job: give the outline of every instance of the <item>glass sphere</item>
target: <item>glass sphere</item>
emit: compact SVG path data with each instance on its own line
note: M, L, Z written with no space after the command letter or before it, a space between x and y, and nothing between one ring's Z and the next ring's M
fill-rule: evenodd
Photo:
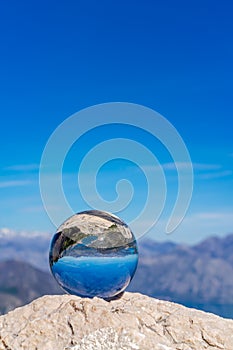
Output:
M53 275L60 286L68 293L84 297L93 297L97 296L106 299L112 298L124 291L129 284L136 270L138 259L138 253L136 240L130 229L122 220L115 216L106 212L94 210L89 210L73 215L60 226L52 239L49 256L50 267Z

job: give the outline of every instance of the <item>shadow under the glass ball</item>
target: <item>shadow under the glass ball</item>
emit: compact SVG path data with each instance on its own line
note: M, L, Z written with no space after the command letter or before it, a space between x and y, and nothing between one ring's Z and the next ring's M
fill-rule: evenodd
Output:
M123 290L117 294L109 297L105 297L98 295L89 296L85 295L79 295L75 293L74 293L66 288L65 288L60 285L61 290L66 294L72 296L77 296L83 299L95 299L93 298L103 299L105 301L109 302L121 299L125 293L126 292L125 289Z
M123 291L118 294L114 296L107 298L101 298L108 302L111 302L112 301L121 299L125 292L126 291Z

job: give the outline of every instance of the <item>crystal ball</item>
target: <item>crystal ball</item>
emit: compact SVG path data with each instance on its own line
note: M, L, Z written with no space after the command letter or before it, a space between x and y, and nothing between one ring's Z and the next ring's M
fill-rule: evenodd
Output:
M111 299L124 291L129 284L136 270L138 261L138 252L136 240L130 228L119 218L109 213L95 210L89 210L74 215L65 221L58 229L52 239L49 256L50 267L53 275L58 283L66 292L83 297L100 297L106 299Z

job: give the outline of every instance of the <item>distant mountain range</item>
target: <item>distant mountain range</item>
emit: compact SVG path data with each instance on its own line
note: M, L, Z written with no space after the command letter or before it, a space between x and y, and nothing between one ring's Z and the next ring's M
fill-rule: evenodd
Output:
M32 232L16 231L6 228L2 228L4 229L0 229L0 261L13 260L21 261L29 263L29 264L42 270L49 271L48 255L50 243L52 236L51 234L40 232Z
M128 289L131 291L138 291L151 296L184 304L188 306L195 307L220 314L223 316L233 318L233 234L224 238L212 237L194 246L178 245L171 243L157 243L153 241L146 241L141 243L141 251L139 264L135 276Z
M139 248L140 256L138 268L134 278L127 290L140 292L151 296L176 302L213 312L223 316L233 318L233 234L223 238L213 237L208 239L199 244L192 246L175 244L170 242L160 243L150 240L139 241ZM0 311L4 313L17 306L24 304L41 295L63 293L48 271L48 256L49 236L37 237L23 237L19 235L16 240L13 236L2 235L0 246L0 278Z
M153 241L149 241L142 243L140 261L135 277L130 286L130 290L137 290L143 293L161 298L176 300L178 302L186 302L203 303L207 302L225 304L233 304L233 234L223 238L212 237L195 246L176 245L171 243L157 243Z
M17 307L28 303L36 298L46 294L62 294L63 292L57 284L51 274L45 272L33 267L27 263L14 261L10 260L11 261L0 262L0 313L5 313Z

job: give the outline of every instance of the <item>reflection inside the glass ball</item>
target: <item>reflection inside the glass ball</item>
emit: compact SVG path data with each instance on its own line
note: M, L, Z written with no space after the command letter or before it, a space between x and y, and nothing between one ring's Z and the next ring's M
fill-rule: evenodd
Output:
M84 297L93 297L97 296L106 299L112 298L123 292L130 282L136 270L138 259L138 252L136 240L129 227L119 218L109 213L95 210L90 210L73 215L60 226L52 239L49 256L50 267L53 275L59 284L66 292Z

